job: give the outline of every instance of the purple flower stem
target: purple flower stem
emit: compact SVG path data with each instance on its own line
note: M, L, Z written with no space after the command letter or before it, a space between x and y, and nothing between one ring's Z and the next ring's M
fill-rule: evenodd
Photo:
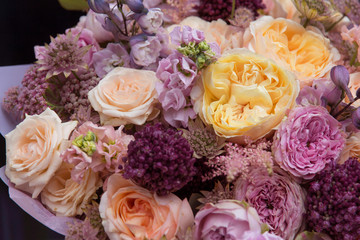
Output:
M349 103L341 110L332 116L335 118L336 118L341 114L349 107L356 101L360 98L356 97L354 100Z

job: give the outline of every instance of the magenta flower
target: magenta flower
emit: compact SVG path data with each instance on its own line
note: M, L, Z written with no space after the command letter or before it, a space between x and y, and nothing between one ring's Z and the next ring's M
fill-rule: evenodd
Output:
M340 123L330 115L325 108L318 106L308 106L306 107L300 107L296 108L291 111L287 120L280 124L279 128L274 137L274 142L272 148L275 157L275 161L279 164L281 168L289 172L298 180L304 179L309 180L313 178L315 174L324 169L327 164L336 160L339 156L345 142L345 135L340 129Z
M235 192L235 199L248 202L252 207L256 209L262 221L270 226L270 232L287 239L292 240L302 225L303 215L305 212L304 202L305 196L304 192L300 186L295 182L284 172L278 168L274 168L274 173L270 176L265 168L254 168L249 174L247 179L239 178L235 184L234 190Z

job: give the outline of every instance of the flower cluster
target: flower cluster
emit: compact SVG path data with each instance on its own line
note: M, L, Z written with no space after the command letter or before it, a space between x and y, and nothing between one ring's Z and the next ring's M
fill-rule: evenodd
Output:
M193 157L193 151L186 139L181 136L181 132L170 128L166 128L160 124L154 125L146 125L144 129L135 133L135 140L130 143L128 147L128 153L127 157L123 159L124 163L124 177L129 178L144 187L156 192L160 195L165 195L170 192L178 190L191 180L195 173L194 164L196 160Z
M359 196L360 188L360 162L356 159L350 159L342 165L333 164L330 168L323 171L311 182L308 190L307 203L307 221L310 228L318 232L323 232L328 234L336 239L357 239L360 235L360 216L360 200Z
M88 0L89 9L76 26L52 38L49 44L34 47L36 62L26 73L20 85L10 88L5 95L3 107L16 120L23 120L6 136L6 160L5 175L11 183L9 187L31 195L32 214L38 219L53 215L55 230L67 234L66 239L186 240L223 239L249 240L360 239L360 49L359 2L352 0L165 0ZM77 8L76 0L67 2Z

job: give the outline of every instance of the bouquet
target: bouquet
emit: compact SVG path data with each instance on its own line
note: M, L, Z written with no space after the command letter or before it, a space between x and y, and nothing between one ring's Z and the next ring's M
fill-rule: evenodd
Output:
M54 37L44 46L35 46L36 61L27 71L20 86L10 87L1 105L18 125L6 136L6 163L1 176L8 183L11 197L22 196L20 202L32 205L30 214L52 224L53 229L66 235L65 239L108 239L137 240L266 239L340 239L360 239L360 2L353 0L292 0L169 0L165 1L135 0L88 0L88 9L77 25Z

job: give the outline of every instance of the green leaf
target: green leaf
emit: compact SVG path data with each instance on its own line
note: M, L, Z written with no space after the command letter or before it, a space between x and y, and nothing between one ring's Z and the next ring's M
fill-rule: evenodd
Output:
M89 8L88 5L87 0L58 0L60 4L63 8L67 10L82 11L87 10Z

